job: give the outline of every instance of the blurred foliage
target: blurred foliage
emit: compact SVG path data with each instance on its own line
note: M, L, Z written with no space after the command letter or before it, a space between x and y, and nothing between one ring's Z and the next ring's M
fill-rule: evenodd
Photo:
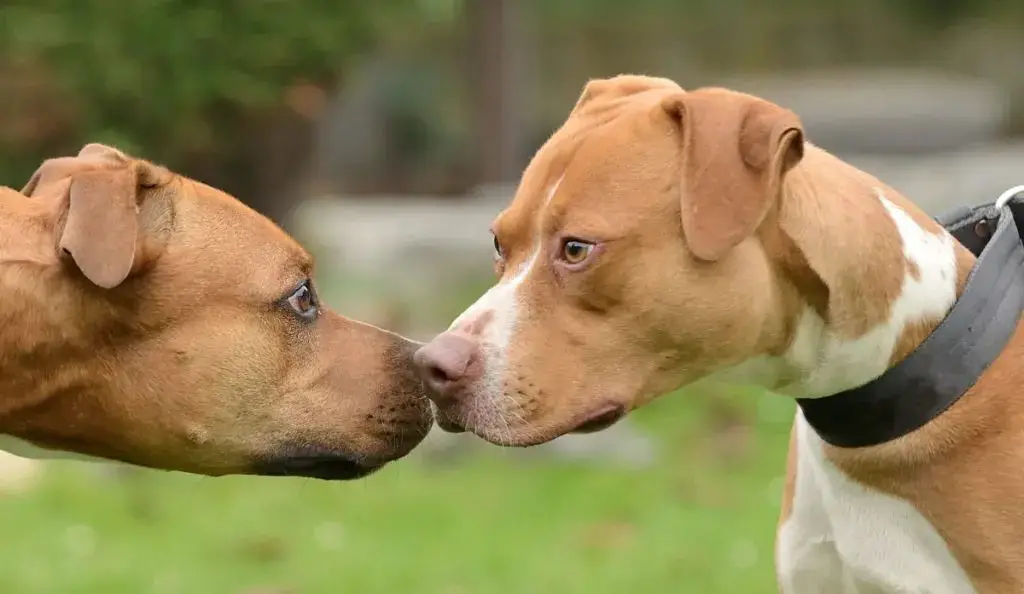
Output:
M460 20L462 0L10 0L0 3L0 177L5 185L20 187L43 157L71 153L88 141L109 142L225 189L283 223L316 145L313 141L330 94L349 83L366 56L388 54L412 73L389 87L378 108L392 115L385 130L371 130L371 136L395 136L379 178L404 181L403 191L434 191L430 185L465 189L474 180L446 179L462 175L461 163L479 149L466 145L468 114L462 98L465 48ZM1016 67L1024 3L1001 0L779 0L770 4L756 0L521 0L526 32L518 46L534 69L524 95L530 120L526 153L559 121L587 78L631 71L658 73L692 86L732 72L882 64L918 65L956 69L999 81L1017 97L1024 97L1024 71ZM351 143L360 150L369 142L355 138ZM402 167L421 173L402 176Z
M523 21L510 29L513 68L529 71L511 92L523 118L518 159L523 166L540 144L560 124L587 79L634 71L673 78L686 87L729 83L743 75L807 72L825 76L829 71L916 70L982 81L1010 99L1011 116L1001 132L1010 134L1024 130L1024 110L1024 70L1016 66L1024 56L1018 33L1024 25L1024 2L997 0L778 0L774 3L755 0L520 0L517 12ZM377 73L379 79L388 78L388 97L374 102L386 122L358 135L349 127L335 138L361 157L343 165L340 158L327 158L324 190L362 194L397 194L462 195L477 183L470 165L481 153L497 151L498 143L487 146L467 126L476 125L479 114L464 95L467 47L457 20L459 0L432 0L434 12L446 15L443 27L410 26L401 37L403 47ZM364 107L350 120L369 121Z
M1024 25L1024 3L1001 0L834 0L826 3L813 0L779 0L770 3L753 0L639 0L630 3L613 0L563 0L559 2L531 0L531 6L537 15L535 28L547 55L559 56L562 62L587 62L592 68L599 63L601 74L646 65L646 70L658 69L664 63L684 71L738 71L816 68L860 64L914 64L941 67L947 64L957 30L962 27L998 28L1006 24ZM590 40L592 53L567 50L582 40Z
M417 7L412 0L377 2L345 0L9 0L0 5L0 89L7 98L0 100L0 170L5 183L18 186L45 155L72 152L89 140L109 142L152 159L183 167L193 161L230 161L251 126L258 126L282 109L303 110L303 101L314 109L318 92L332 88L352 58L372 48L390 18L414 13Z

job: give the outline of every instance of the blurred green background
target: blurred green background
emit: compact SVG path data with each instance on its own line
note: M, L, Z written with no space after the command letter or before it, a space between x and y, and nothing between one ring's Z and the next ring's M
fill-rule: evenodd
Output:
M1001 0L631 0L8 0L0 4L0 175L7 186L20 187L44 157L75 153L85 141L107 142L228 190L289 229L320 255L321 295L344 312L420 338L440 330L490 282L488 221L509 198L518 174L537 146L567 113L588 78L633 71L673 77L686 87L735 82L793 107L805 118L811 138L940 210L958 201L977 202L1019 180L1024 124L1024 3ZM584 446L541 448L535 456L436 435L412 456L359 483L329 484L304 479L206 478L87 463L0 461L0 594L550 594L775 592L771 553L793 403L771 395L708 388L667 396L630 417L619 433L598 434ZM647 454L623 456L637 442Z

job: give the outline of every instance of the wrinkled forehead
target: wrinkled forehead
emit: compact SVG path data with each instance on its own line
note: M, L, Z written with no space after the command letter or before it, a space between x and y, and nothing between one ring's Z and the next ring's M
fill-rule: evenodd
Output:
M633 186L648 184L659 158L664 156L659 141L652 142L652 133L656 139L653 111L670 89L655 88L637 94L605 100L599 97L584 106L578 106L564 123L538 151L527 167L510 205L495 218L491 228L504 246L512 247L534 241L538 236L561 228L571 222L574 230L583 233L590 231L598 235L613 233L611 228L624 221L616 221L619 211L629 206L622 198L635 192Z

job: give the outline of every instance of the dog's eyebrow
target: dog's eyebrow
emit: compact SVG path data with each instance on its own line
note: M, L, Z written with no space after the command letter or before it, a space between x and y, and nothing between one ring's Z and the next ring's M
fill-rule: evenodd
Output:
M301 252L294 257L298 262L298 267L302 274L307 276L311 276L314 270L315 266L314 258L309 254L305 252Z

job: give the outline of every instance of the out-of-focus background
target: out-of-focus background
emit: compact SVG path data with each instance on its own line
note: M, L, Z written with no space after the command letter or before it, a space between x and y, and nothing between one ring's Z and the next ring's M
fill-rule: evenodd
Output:
M957 204L984 202L1024 178L1024 3L997 0L377 0L8 0L0 5L0 175L4 184L20 188L43 157L74 153L86 141L108 142L228 190L286 227L318 254L321 294L342 312L421 338L440 330L490 282L489 220L510 198L518 175L536 148L563 119L588 78L635 72L672 77L685 87L722 84L766 96L800 113L812 140L884 179L935 213ZM529 450L503 451L470 438L434 434L413 456L362 482L332 485L304 479L206 478L76 462L35 463L0 457L0 591L4 594L378 594L773 593L772 546L792 404L764 394L693 391L667 396L608 431Z

